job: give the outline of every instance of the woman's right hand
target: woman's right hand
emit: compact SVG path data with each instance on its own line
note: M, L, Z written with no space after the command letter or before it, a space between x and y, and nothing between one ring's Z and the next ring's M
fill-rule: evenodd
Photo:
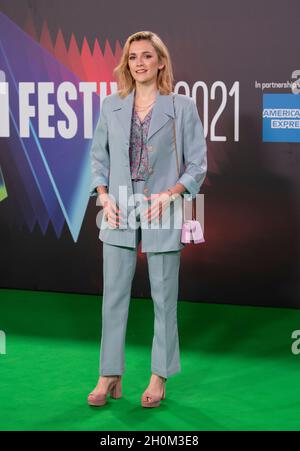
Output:
M100 200L101 205L103 206L103 210L104 218L108 222L111 227L115 228L119 227L120 223L120 211L116 204L116 202L110 197L108 193L101 193L103 194L99 194Z

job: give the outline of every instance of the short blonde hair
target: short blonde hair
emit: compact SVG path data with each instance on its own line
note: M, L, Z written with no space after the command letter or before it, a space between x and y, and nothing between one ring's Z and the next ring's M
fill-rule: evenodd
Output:
M113 72L117 80L118 88L118 93L121 98L125 97L132 91L135 86L135 81L132 76L128 65L129 51L130 44L134 41L145 40L150 41L157 53L159 61L159 64L164 64L163 68L158 70L157 85L160 94L167 95L172 92L174 82L172 65L170 55L168 49L161 39L156 33L149 31L140 31L131 35L127 38L119 64L114 68Z

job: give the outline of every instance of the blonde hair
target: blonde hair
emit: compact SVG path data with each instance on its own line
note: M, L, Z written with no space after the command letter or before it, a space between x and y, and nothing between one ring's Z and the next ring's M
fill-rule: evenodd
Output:
M156 51L159 60L159 64L164 64L163 68L158 70L157 85L160 94L167 95L172 92L174 82L172 65L170 55L168 49L161 39L156 33L149 31L140 31L131 35L127 38L119 64L114 68L113 72L117 80L118 88L118 93L121 98L125 97L135 88L135 81L132 76L128 65L129 51L130 44L134 41L145 40L150 41Z

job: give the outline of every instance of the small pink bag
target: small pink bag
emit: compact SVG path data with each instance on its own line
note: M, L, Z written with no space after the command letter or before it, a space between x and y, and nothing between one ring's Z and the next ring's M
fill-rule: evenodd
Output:
M195 220L188 220L183 223L181 235L181 242L185 244L193 242L197 244L205 242L203 235L203 233L199 221Z
M193 216L191 216L195 219L186 220L185 219L182 226L181 237L181 243L186 244L193 242L197 244L205 242L200 222L196 219L194 211L194 203L192 199ZM173 122L174 142L174 147L176 158L178 178L179 178L179 167L177 149L176 139L175 118ZM175 111L174 96L173 96L174 111Z
M197 244L205 242L200 222L196 220L195 209L195 204L193 200L192 201L192 219L184 219L183 226L182 224L181 241L182 243L187 244L193 242ZM184 213L185 215L185 210Z

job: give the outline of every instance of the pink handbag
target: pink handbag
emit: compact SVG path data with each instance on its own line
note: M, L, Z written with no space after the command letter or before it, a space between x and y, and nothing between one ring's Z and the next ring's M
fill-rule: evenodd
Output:
M196 218L194 210L194 203L192 199L192 219L186 220L185 218L182 226L181 237L181 242L184 244L192 243L197 244L205 242L200 222ZM174 141L174 148L176 157L177 169L178 179L179 177L179 168L177 148L176 138L175 117L173 121ZM173 94L173 99L174 109L175 111L174 96Z
M193 242L197 244L205 242L203 235L203 233L199 221L195 220L188 220L183 223L181 237L181 242L185 244Z
M185 219L182 227L181 238L181 242L185 244L187 244L193 242L195 243L193 244L197 244L205 242L201 225L199 221L195 219L195 215L194 210L194 203L192 200L192 205L193 211L192 218L194 218L194 219L186 220Z

